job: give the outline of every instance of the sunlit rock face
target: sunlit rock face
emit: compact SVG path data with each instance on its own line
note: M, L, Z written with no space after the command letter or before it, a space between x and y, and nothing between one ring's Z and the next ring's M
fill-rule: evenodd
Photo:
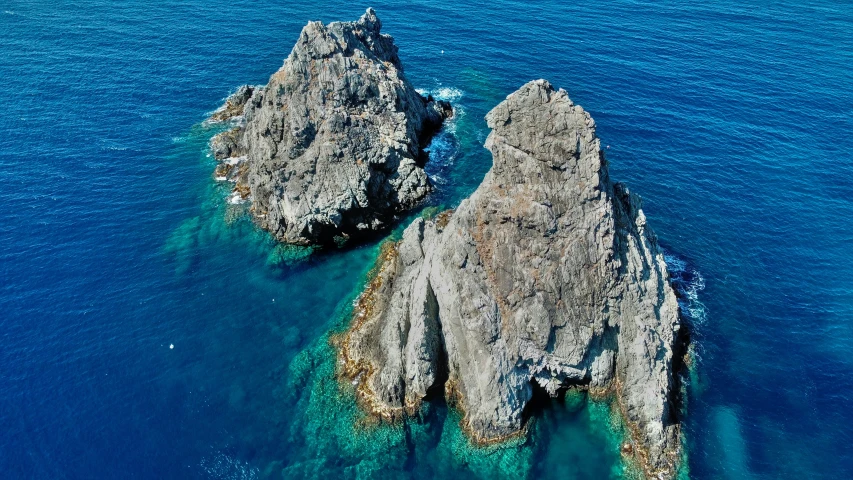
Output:
M475 441L492 443L523 431L525 407L532 397L534 383L552 395L571 385L588 387L595 394L614 393L632 436L634 454L648 475L670 477L676 470L680 432L672 403L675 395L673 365L680 329L678 307L661 251L641 209L639 200L623 185L611 182L592 118L563 91L541 79L525 85L492 110L485 119L492 130L485 145L493 153L493 165L478 189L453 212L446 212L430 220L418 219L405 230L401 241L384 250L376 276L358 302L351 329L341 343L341 360L346 377L357 380L361 401L374 413L391 418L417 409L429 390L443 385L464 411L463 425Z
M236 181L235 193L252 202L252 211L258 223L284 243L316 244L384 228L400 212L416 206L432 189L422 165L429 137L453 111L447 103L420 96L406 78L392 37L380 32L381 22L371 8L357 22L307 23L283 67L262 87L243 87L212 117L219 122L242 116L241 125L212 139L213 154L221 160L246 158L232 162L236 168L223 167L216 175Z

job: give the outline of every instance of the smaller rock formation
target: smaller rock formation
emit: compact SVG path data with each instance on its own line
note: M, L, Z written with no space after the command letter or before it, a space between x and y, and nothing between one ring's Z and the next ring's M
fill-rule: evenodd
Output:
M356 381L359 399L372 412L387 419L414 412L431 389L443 387L464 412L463 426L476 442L495 442L524 431L524 409L533 396L534 384L552 396L571 385L589 389L594 394L614 394L631 433L631 444L621 450L634 456L650 478L671 478L675 473L680 442L674 402L677 394L673 371L680 329L678 306L662 253L640 207L640 200L623 185L611 182L592 118L566 94L542 80L528 83L492 110L485 119L492 130L485 145L493 153L493 166L477 190L456 209L429 220L417 219L403 232L402 240L384 250L376 275L358 301L351 328L339 341L343 377Z
M255 91L259 87L243 85L233 94L227 98L225 104L212 114L210 118L213 121L217 121L222 122L227 121L233 118L242 116L245 106Z
M236 181L235 191L241 198L253 201L251 210L258 223L283 242L299 244L327 243L334 239L383 228L400 212L416 206L432 189L422 165L426 158L424 148L435 131L453 111L448 103L420 96L406 78L392 37L380 32L381 22L371 8L356 22L308 23L283 66L263 87L242 86L211 118L219 122L239 118L238 126L216 136L210 143L215 157L223 163L217 168L216 177Z

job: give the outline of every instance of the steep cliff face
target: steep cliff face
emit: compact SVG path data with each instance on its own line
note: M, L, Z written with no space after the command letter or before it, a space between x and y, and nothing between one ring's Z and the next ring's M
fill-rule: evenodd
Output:
M429 137L453 111L447 103L421 97L405 77L393 38L380 32L381 22L371 8L357 22L308 23L282 68L271 77L266 87L243 87L212 117L221 121L242 115L244 121L236 128L218 135L211 142L215 157L224 161L216 176L236 181L235 192L252 201L252 211L258 223L283 242L305 244L329 242L335 237L382 228L399 212L415 206L431 191L430 182L421 166Z
M463 422L475 441L490 442L518 433L523 427L523 409L533 394L532 381L554 396L565 386L584 385L594 392L614 392L633 436L634 452L648 475L668 477L674 473L679 445L678 427L674 418L673 353L680 327L677 303L662 254L640 208L639 199L620 184L611 182L592 118L565 93L542 80L527 83L489 113L486 120L492 131L485 145L493 153L493 166L477 190L453 212L446 212L431 220L416 219L404 232L402 240L384 251L378 273L358 302L352 327L341 341L341 358L345 376L357 380L360 398L374 413L391 418L416 409L429 390L446 378L445 391L456 398L465 414Z

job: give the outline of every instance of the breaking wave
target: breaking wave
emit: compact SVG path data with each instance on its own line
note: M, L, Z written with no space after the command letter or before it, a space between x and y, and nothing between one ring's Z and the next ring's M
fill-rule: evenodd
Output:
M464 92L458 88L439 85L429 89L417 89L418 93L424 96L430 95L436 99L450 102L453 109L454 115L444 123L443 127L432 139L428 148L430 161L426 164L426 171L432 181L439 186L449 184L447 179L451 176L449 169L459 157L462 151L459 139L457 135L457 128L461 119L465 117L465 108L460 102L464 96Z
M438 85L440 86L430 89L415 89L420 95L425 96L431 95L436 99L451 102L451 103L459 101L464 95L463 91L457 88L451 87L445 87Z
M665 253L664 256L670 276L670 281L677 294L681 314L687 318L692 325L703 325L707 318L707 311L705 306L699 299L700 293L705 287L705 279L699 271L689 265L687 261L669 253Z

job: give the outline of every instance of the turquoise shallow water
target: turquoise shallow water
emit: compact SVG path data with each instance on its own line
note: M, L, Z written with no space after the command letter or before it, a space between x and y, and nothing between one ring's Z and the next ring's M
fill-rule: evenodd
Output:
M356 19L368 5L347 2L251 4L242 2L44 2L8 0L0 9L0 170L5 181L0 196L0 463L5 478L188 478L211 479L398 476L406 478L525 476L532 478L602 478L621 476L617 428L607 406L573 398L544 407L533 422L530 440L487 451L472 450L458 431L454 412L437 403L404 427L365 426L346 391L333 382L328 332L339 329L377 254L377 243L294 261L229 206L211 177L213 163L204 150L212 130L202 120L240 83L262 83L280 66L306 20ZM430 202L451 207L476 187L490 165L483 116L495 103L530 79L546 77L594 115L614 176L644 197L646 214L679 271L699 359L690 377L685 422L690 478L847 478L853 476L851 397L853 393L853 179L853 8L842 2L605 2L595 5L500 1L372 3L399 46L407 74L415 85L453 99L460 115L435 142L428 170L441 188Z

